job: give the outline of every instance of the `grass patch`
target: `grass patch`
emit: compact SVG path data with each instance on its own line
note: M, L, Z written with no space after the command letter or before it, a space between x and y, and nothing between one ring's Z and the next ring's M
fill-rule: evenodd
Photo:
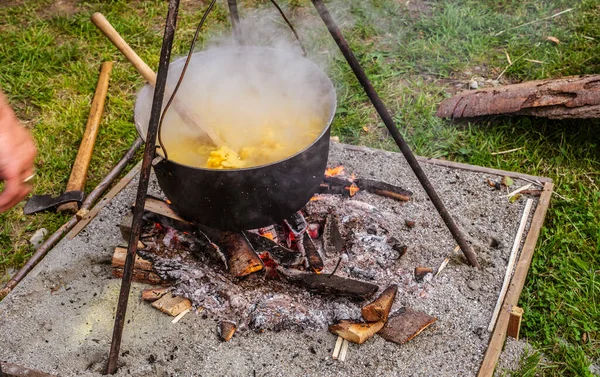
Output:
M434 117L438 103L450 93L465 89L469 80L511 82L600 72L599 1L463 0L448 2L375 0L367 2L335 2L334 15L343 26L345 35L390 110L401 131L417 154L554 178L558 195L553 198L520 303L525 310L523 334L547 359L529 355L524 361L519 376L589 376L589 363L599 361L600 219L600 125L598 121L552 121L525 117L488 119L475 124L453 123ZM135 92L144 84L137 73L88 21L94 11L103 12L144 60L152 67L157 66L166 1L100 1L72 2L70 9L59 9L53 0L37 0L13 7L0 7L0 83L18 114L35 135L39 148L35 193L59 193L64 189L85 123L102 59L116 60L109 88L109 95L86 189L92 189L128 148L136 135L132 121ZM396 150L367 98L312 9L309 0L281 1L301 32L312 58L324 63L337 88L339 105L332 132L346 142ZM59 214L46 214L24 217L20 207L0 215L0 277L7 269L20 267L32 251L26 242L31 233L42 226L53 232L67 219ZM183 1L174 54L184 54L204 5ZM208 20L208 34L214 35L228 29L227 11L220 5ZM242 13L269 6L267 1L249 0L242 2ZM520 147L518 152L500 155L490 153ZM559 39L560 45L547 40L548 35ZM202 33L201 46L207 43L207 33ZM551 15L572 8L556 18Z

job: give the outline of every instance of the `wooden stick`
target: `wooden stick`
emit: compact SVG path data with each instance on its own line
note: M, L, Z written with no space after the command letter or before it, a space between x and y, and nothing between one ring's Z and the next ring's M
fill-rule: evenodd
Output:
M338 336L336 342L332 356L332 359L337 360L339 356L341 349L342 344L344 340L341 336Z
M349 342L345 339L343 339L340 353L339 360L343 362L345 362L346 359L349 346Z
M510 313L509 321L507 329L507 335L515 339L515 340L519 340L521 321L522 323L522 317L524 313L523 309L514 305Z
M492 377L499 357L502 351L505 339L511 308L517 304L525 282L533 256L535 248L553 192L553 182L546 182L544 185L544 190L537 204L535 212L531 221L531 225L524 243L521 254L518 261L501 311L498 317L494 331L492 335L478 373L477 377Z
M191 311L191 307L185 310L177 315L176 317L172 319L171 323L174 324L175 324L181 320L185 315Z
M110 75L113 65L113 61L107 61L102 63L100 72L88 119L75 161L71 170L71 173L66 187L66 191L83 191L84 189L88 170L91 160L96 139L99 131L101 119L107 94ZM60 205L57 209L60 212L66 212L74 214L79 210L79 206L76 202L71 202Z
M498 315L506 294L514 266L521 241L533 203L533 199L528 199L525 207L514 243L512 248L501 291L490 322L488 327L488 331L493 331Z

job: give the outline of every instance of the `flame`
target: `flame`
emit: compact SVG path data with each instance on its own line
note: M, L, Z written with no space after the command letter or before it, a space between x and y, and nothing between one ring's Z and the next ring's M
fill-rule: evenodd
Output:
M275 237L273 233L271 232L266 232L260 235L262 235L262 236L271 240L272 241L276 240L275 239Z
M340 175L344 172L344 167L345 166L341 165L333 168L327 168L325 172L325 176L328 177L332 177Z
M358 191L360 191L359 187L354 183L353 182L350 186L346 187L346 190L348 190L351 197L355 195Z
M316 201L321 200L321 197L317 195L315 195L309 200L312 201Z
M170 205L173 203L168 199L166 199L165 202Z

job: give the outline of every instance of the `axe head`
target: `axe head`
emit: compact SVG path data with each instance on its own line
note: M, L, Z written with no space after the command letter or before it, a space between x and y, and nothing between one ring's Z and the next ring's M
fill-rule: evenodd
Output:
M28 200L24 208L24 214L31 214L51 209L55 209L62 204L72 202L77 202L79 206L80 206L84 199L84 191L69 191L53 198L51 195L34 195Z

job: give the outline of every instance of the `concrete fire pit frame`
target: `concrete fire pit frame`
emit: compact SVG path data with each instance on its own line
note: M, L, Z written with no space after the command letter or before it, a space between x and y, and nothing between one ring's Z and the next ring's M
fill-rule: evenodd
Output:
M418 157L419 163L430 164L460 170L504 176L520 179L537 181L543 185L543 189L534 213L512 277L511 282L482 362L480 366L478 376L492 376L501 353L507 334L507 328L511 310L517 305L531 262L536 245L550 201L554 186L552 180L547 178L477 166L470 165L441 160ZM94 219L101 209L107 206L119 192L129 185L134 178L139 174L139 163L122 179L114 187L66 236L65 240L72 240ZM6 375L23 376L32 371L26 368L18 369L13 365L13 370L23 370L21 374L4 370ZM342 145L342 148L352 151L374 151L369 148L346 145ZM377 150L373 153L381 154L398 155L396 153ZM3 301L0 305L0 309L5 306ZM48 376L44 372L39 375ZM12 300L4 300L8 302Z

